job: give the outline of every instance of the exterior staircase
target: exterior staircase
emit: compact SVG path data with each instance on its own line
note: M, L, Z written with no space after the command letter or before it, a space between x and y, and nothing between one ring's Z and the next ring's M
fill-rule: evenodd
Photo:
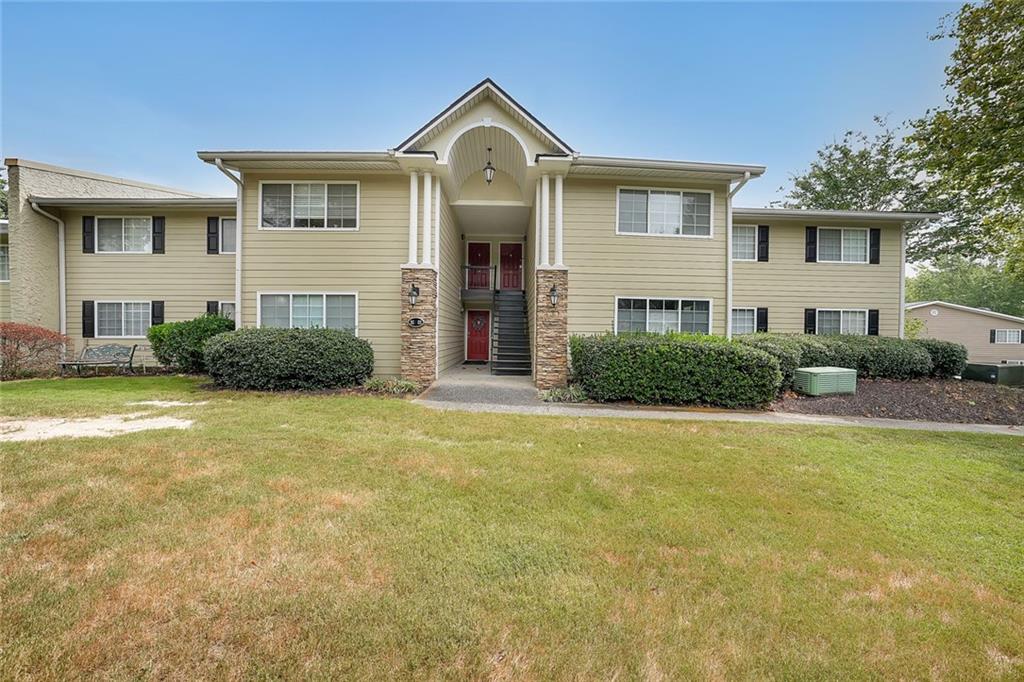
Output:
M527 320L527 302L523 290L496 290L493 299L493 311L494 317L492 325L491 372L496 375L531 375L531 356Z

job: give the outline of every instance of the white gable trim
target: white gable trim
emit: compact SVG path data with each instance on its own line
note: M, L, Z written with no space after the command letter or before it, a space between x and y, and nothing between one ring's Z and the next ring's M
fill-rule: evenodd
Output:
M530 156L526 142L518 132L511 127L499 122L496 122L489 118L484 119L467 125L461 129L451 138L438 162L440 164L447 164L451 151L460 138L469 131L479 127L493 127L501 129L513 136L519 144L524 154L526 165L531 166L535 165Z
M1000 319L1020 323L1024 323L1024 318L1014 316L993 311L976 308L963 305L950 303L942 301L930 301L926 302L912 303L905 306L907 310L911 310L931 306L941 306L968 312L989 316Z

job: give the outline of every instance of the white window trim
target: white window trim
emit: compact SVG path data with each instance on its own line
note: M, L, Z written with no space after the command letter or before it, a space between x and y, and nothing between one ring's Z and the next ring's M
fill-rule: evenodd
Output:
M839 312L841 316L840 319L840 335L842 335L842 313L860 312L864 313L864 328L863 335L868 335L869 313L869 309L838 309L816 308L815 311L815 335L819 335L818 313L823 312Z
M236 220L236 229L237 227L237 221L235 216L220 216L218 220L218 254L232 255L236 255L236 250L228 251L225 250L223 244L223 236L225 232L224 227L224 220Z
M1024 330L1012 328L995 328L996 338L995 344L1000 345L1021 345L1021 337L1024 336ZM998 338L999 332L1005 332L1008 338L1011 334L1016 331L1017 341L999 341Z
M618 304L621 299L644 299L648 301L654 300L667 301L679 301L681 306L681 301L702 302L708 302L708 330L707 335L713 335L714 310L713 299L696 297L670 297L638 294L636 295L627 295L615 296L613 320L613 333L618 335ZM680 332L683 333L693 333L691 332ZM647 322L649 326L649 317Z
M821 263L844 265L864 265L870 263L870 252L871 248L870 239L870 228L855 228L824 226L819 226L816 241L816 262ZM859 231L867 233L866 242L865 259L862 261L848 261L842 260L845 250L845 241L844 234L848 231ZM821 243L820 236L821 230L837 230L841 231L840 247L840 260L825 260L820 257L820 247Z
M361 183L357 180L321 180L317 179L303 180L260 180L259 185L259 192L257 210L257 229L261 231L302 232L358 232L361 226ZM326 191L326 185L354 185L356 189L356 226L352 228L331 228L327 227L319 228L291 227L266 227L262 225L263 189L264 184L280 185L285 184L290 185L292 189L291 208L291 222L293 226L295 221L294 210L295 206L294 195L294 184L325 184L325 225L326 223L327 199Z
M732 249L734 262L758 262L758 225L741 224L743 225L733 225L734 235L736 228L754 228L754 256L751 258L740 258L736 256L735 243Z
M218 315L223 315L223 307L225 304L229 304L233 306L235 305L235 300L224 300L222 301L218 301ZM236 322L238 313L236 308L235 314Z
M149 326L152 327L152 301L130 300L95 300L93 307L94 338L105 339L146 339L148 336L127 336L123 334L125 326L124 304L146 304L149 310L150 322ZM100 304L120 304L122 307L122 323L121 327L122 331L122 335L103 335L99 334L99 322L98 313Z
M94 254L99 255L139 255L152 254L153 240L153 221L152 216L128 215L106 215L106 216L95 216L94 238L95 242ZM140 218L146 218L149 222L150 236L149 249L144 251L124 251L124 220L127 218L135 219ZM100 251L99 224L99 220L118 219L122 221L122 251ZM119 338L134 338L132 337L116 337Z
M359 297L358 292L354 291L275 291L257 291L255 295L256 313L256 328L262 328L261 297L265 295L285 295L289 296L289 328L292 328L292 314L293 304L292 297L296 295L320 295L324 296L324 315L323 319L326 320L326 296L353 296L355 305L354 309L355 317L355 327L352 331L355 336L359 337ZM236 309L236 318L239 313Z
M616 235L640 237L671 238L702 239L710 239L714 238L715 194L714 190L671 187L645 186L631 186L621 185L616 187L615 220ZM685 193L699 193L708 194L710 198L709 209L709 235L670 234L653 234L649 232L643 233L621 231L619 222L621 190L656 191L667 191ZM650 228L650 203L648 199L648 231ZM682 227L682 212L680 212L680 231ZM697 299L684 299L688 300L699 300Z
M0 278L0 283L10 283L10 278L9 274L10 270L10 247L9 243L5 244L0 244L0 250L6 250L8 255L7 257L8 269L8 274L7 278Z
M752 311L754 315L754 327L752 333L757 333L757 307L732 307L732 316L731 321L735 322L736 312L739 311ZM735 334L737 333L735 329L731 329L732 333Z

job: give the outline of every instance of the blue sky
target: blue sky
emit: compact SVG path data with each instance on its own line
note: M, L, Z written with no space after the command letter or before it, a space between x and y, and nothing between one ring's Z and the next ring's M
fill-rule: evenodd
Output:
M942 102L942 71L952 45L927 39L954 4L925 3L533 4L356 4L2 3L2 153L218 194L234 194L229 181L194 157L198 149L386 149L394 146L477 81L488 75L577 150L585 153L768 165L768 173L742 191L740 204L763 205L776 197L791 173L806 167L819 147L851 128L869 129L876 113L898 123Z

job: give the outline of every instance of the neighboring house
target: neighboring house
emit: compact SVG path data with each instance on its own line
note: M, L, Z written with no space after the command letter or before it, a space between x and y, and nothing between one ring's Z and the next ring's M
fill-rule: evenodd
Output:
M495 372L532 374L541 388L565 383L569 335L608 332L676 330L724 335L757 331L899 335L903 327L904 228L933 214L733 208L733 196L746 182L763 174L764 166L587 156L572 148L489 79L471 89L393 149L379 152L202 151L197 156L232 178L238 195L221 199L8 158L11 182L12 312L14 319L66 330L77 346L117 339L142 343L148 326L216 310L234 317L240 326L325 326L351 329L374 346L377 374L402 375L424 383L463 361L490 361Z
M907 315L923 322L922 338L933 338L960 343L967 348L969 361L977 363L1024 364L1024 318L941 301L931 301L906 304Z

